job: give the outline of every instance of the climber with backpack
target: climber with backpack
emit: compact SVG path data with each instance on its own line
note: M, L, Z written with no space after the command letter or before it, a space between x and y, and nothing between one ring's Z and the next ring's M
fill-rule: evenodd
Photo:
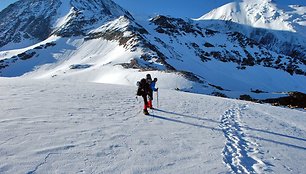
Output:
M138 88L137 91L137 96L142 96L142 97L144 101L144 105L143 112L145 115L149 115L149 113L147 109L148 107L148 101L147 97L149 94L151 89L149 84L147 83L146 79L142 78L144 79L142 79L138 82L137 83Z
M157 78L154 78L153 82L150 74L147 74L145 79L141 79L141 81L137 82L138 90L137 89L137 94L138 96L142 96L144 101L144 107L143 112L145 115L149 115L147 108L153 109L152 101L153 99L153 91L158 91L158 88L155 87L157 80Z

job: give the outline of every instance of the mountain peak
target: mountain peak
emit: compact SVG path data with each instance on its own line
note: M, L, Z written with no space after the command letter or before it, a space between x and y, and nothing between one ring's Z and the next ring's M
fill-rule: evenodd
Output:
M285 5L289 8L288 9L280 8L285 6L277 1L271 0L243 0L241 1L236 1L215 9L199 18L198 20L224 20L233 22L258 28L287 31L294 32L299 32L304 33L303 31L305 28L305 13L301 7L297 8L293 8L294 6Z
M127 16L131 19L133 18L129 13L111 0L42 0L25 0L23 1L18 1L0 12L0 45L1 49L6 49L2 47L7 45L7 48L14 49L28 46L43 40L54 34L64 36L70 36L83 35L95 25L102 22L123 16Z
M85 10L93 12L99 14L104 14L114 16L119 16L126 15L128 12L112 1L110 0L85 0L87 1L81 0L70 0L70 4L75 8L80 11L84 11ZM65 2L65 0L61 0L61 1Z

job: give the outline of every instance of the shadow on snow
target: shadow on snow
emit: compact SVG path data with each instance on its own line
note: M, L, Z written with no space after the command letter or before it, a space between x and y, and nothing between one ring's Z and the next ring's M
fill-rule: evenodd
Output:
M208 126L203 125L185 121L180 120L176 118L171 118L163 116L157 115L155 113L149 116L156 118L167 121L169 121L182 124L193 126L200 128L203 128L212 130L219 131L223 133L223 130L219 128ZM289 147L298 149L302 150L306 150L306 147L296 145L278 141L261 137L250 135L245 136L251 138L252 138L277 144L282 145ZM188 118L194 119L202 121L206 121L216 123L221 123L221 122L211 119L203 118L189 115L177 113L171 111L167 111L160 109L154 109L154 110L159 112L183 117ZM306 139L283 134L270 131L257 129L249 127L243 126L241 128L253 131L261 132L273 135L284 137L289 139L293 139L302 141L306 141Z

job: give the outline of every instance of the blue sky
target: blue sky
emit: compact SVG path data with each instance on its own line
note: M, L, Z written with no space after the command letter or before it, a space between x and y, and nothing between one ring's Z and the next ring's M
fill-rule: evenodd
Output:
M170 15L176 17L184 17L197 18L208 12L212 9L216 8L228 2L233 0L113 0L117 3L130 12L134 15L144 15L165 14ZM16 0L0 0L0 11L6 7L11 3L18 1Z
M6 7L10 4L14 2L16 2L16 0L0 0L0 10L4 9Z
M131 12L134 15L154 15L159 14L170 15L174 17L183 17L196 18L200 17L213 9L225 4L229 2L232 2L234 0L113 0L116 2L124 8Z
M197 18L207 13L213 9L221 6L229 2L236 1L234 0L112 0L116 2L135 16L148 15L154 15L159 14L170 15L174 17L182 17ZM306 0L275 0L276 2L281 3L289 4L289 3L302 5L306 5ZM11 3L18 1L16 0L0 0L0 11Z

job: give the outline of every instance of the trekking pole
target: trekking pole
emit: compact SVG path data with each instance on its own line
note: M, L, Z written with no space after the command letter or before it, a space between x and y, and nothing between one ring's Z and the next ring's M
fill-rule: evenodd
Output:
M159 102L158 93L158 89L157 91L157 106L159 109Z

